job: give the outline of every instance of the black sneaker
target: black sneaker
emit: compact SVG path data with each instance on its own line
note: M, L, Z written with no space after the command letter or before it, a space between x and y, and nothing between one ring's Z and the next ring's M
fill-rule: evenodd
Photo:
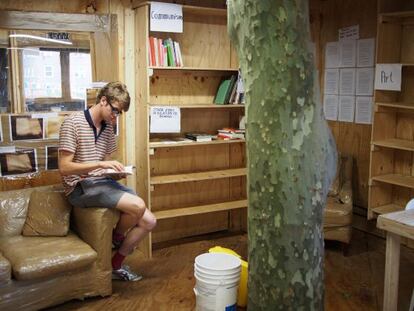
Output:
M112 270L112 278L113 280L132 281L138 281L142 279L142 276L135 273L130 270L129 266L125 265L122 265L120 269L116 270Z

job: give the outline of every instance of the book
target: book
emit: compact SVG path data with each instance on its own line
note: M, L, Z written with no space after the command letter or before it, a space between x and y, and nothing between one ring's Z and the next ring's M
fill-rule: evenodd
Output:
M208 134L202 133L187 133L185 136L186 138L199 142L204 141L202 142L211 141L213 140L213 136Z
M225 104L226 95L231 82L231 81L230 77L229 79L224 79L220 84L215 97L214 102L216 104Z
M124 170L122 171L117 171L113 169L97 169L90 172L89 173L88 175L96 177L101 176L110 176L114 177L120 175L132 175L135 168L136 167L131 165L129 166L124 166Z

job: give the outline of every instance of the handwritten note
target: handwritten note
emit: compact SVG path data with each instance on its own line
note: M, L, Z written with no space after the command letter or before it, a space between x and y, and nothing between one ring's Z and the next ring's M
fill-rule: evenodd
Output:
M359 39L359 25L354 25L348 27L340 28L338 32L339 40L358 39Z
M151 107L150 114L150 133L180 133L180 123L181 118L180 113L180 107L172 107L157 106Z
M183 14L181 5L165 3L155 2L151 2L150 13L150 31L155 31L175 33L183 33Z
M386 90L401 91L401 84L402 64L376 64L375 81L375 89L380 90Z

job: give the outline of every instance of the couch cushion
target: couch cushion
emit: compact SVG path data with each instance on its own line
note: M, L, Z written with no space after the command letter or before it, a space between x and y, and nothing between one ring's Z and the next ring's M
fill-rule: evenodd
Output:
M324 213L324 227L342 226L351 225L352 221L352 204L341 204L337 198L328 197Z
M0 192L0 237L20 235L22 231L23 226L25 222L27 213L31 189L24 189L16 191L8 191Z
M10 280L11 276L11 266L9 261L0 253L0 284L6 282Z
M17 236L9 238L0 238L0 249L5 257L9 260L12 266L13 276L18 280L30 280L45 277L49 277L56 274L71 271L88 265L94 262L97 257L97 253L87 244L81 240L78 236L71 232L65 237L29 237Z
M65 197L63 191L53 191L49 189L41 191L35 190L31 193L27 216L22 232L22 236L66 236L69 229L69 225L71 206Z

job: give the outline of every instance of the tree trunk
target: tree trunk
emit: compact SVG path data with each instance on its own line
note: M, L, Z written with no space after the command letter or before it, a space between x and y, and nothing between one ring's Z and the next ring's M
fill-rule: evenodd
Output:
M324 310L323 262L323 234L322 217L328 188L336 171L336 151L333 139L322 113L310 39L307 0L228 0L229 33L238 53L246 94L248 177L249 285L248 310Z

